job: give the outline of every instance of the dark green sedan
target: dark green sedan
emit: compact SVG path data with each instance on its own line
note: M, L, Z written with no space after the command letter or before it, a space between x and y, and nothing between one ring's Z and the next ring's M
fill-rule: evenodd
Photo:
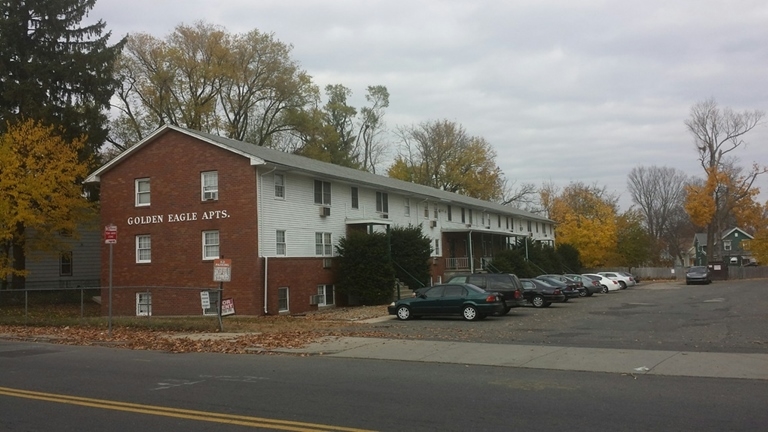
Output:
M401 320L406 320L423 316L450 315L459 315L469 321L483 319L487 316L496 313L503 313L505 308L504 302L498 293L491 293L471 284L458 284L450 284L436 285L420 292L418 296L399 300L389 305L388 310L389 315L395 315Z

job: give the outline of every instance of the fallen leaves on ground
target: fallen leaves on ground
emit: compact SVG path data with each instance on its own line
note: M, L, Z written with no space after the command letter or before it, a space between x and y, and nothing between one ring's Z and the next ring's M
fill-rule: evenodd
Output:
M242 324L238 324L238 333L192 333L129 327L113 327L111 334L108 329L82 326L0 326L0 338L88 346L98 345L139 350L153 350L177 353L204 352L237 354L250 353L268 353L275 349L298 348L304 347L322 338L331 336L382 337L392 336L382 332L369 330L356 322L386 315L386 306L330 308L298 316L253 318L255 323L250 331ZM304 325L297 326L296 321L304 321Z

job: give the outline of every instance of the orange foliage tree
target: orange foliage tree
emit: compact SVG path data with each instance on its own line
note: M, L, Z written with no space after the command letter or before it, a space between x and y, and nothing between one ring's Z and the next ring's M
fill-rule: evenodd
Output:
M15 124L9 124L5 133L0 136L0 280L5 282L10 275L15 287L21 287L27 273L25 257L28 252L38 250L56 250L61 247L61 234L77 238L78 227L95 216L95 206L84 197L78 182L88 173L88 161L79 161L78 154L87 141L83 138L67 142L63 140L59 129L30 120L25 120Z
M577 182L565 187L562 192L554 196L546 196L550 203L549 217L557 223L557 231L558 243L567 243L576 248L580 253L581 260L584 266L590 268L613 264L617 261L617 218L616 199L606 193L604 189Z

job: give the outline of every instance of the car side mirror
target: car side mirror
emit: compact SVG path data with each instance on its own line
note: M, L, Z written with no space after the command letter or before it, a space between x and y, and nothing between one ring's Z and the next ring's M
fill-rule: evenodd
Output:
M417 297L424 299L428 298L427 297L426 294L422 294L424 293L418 295L420 296Z

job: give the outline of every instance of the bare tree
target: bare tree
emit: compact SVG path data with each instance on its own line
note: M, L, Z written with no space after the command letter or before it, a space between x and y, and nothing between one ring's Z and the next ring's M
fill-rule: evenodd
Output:
M537 196L539 192L538 188L532 183L523 183L517 184L517 181L510 181L505 179L502 186L503 194L501 204L529 211L537 211L534 207L537 201Z
M683 207L685 202L685 187L689 181L688 176L676 168L652 166L648 167L640 166L632 169L628 176L628 189L634 203L638 205L643 216L647 232L657 248L657 253L667 245L662 244L669 233L672 214ZM673 252L669 251L670 255L674 256ZM656 255L653 259L659 259Z
M369 86L367 89L366 99L371 105L360 109L360 117L361 115L357 140L359 160L360 165L363 170L376 173L376 167L384 151L384 146L379 137L384 133L385 125L383 121L384 111L389 105L389 92L385 86L379 85L377 86Z
M714 206L716 210L710 220L706 222L707 232L707 258L709 262L715 255L714 243L715 239L723 229L724 213L726 200L725 196L717 192L723 190L721 179L728 178L721 173L726 169L726 156L733 151L747 144L742 138L760 123L766 114L760 110L736 112L729 108L720 108L714 99L708 99L694 105L691 109L690 117L685 123L689 131L693 135L700 162L710 183L714 185L707 192L714 201ZM739 191L732 197L731 204L746 196L752 187L757 176L767 171L766 167L754 164L751 170L745 173L735 180L739 187Z

